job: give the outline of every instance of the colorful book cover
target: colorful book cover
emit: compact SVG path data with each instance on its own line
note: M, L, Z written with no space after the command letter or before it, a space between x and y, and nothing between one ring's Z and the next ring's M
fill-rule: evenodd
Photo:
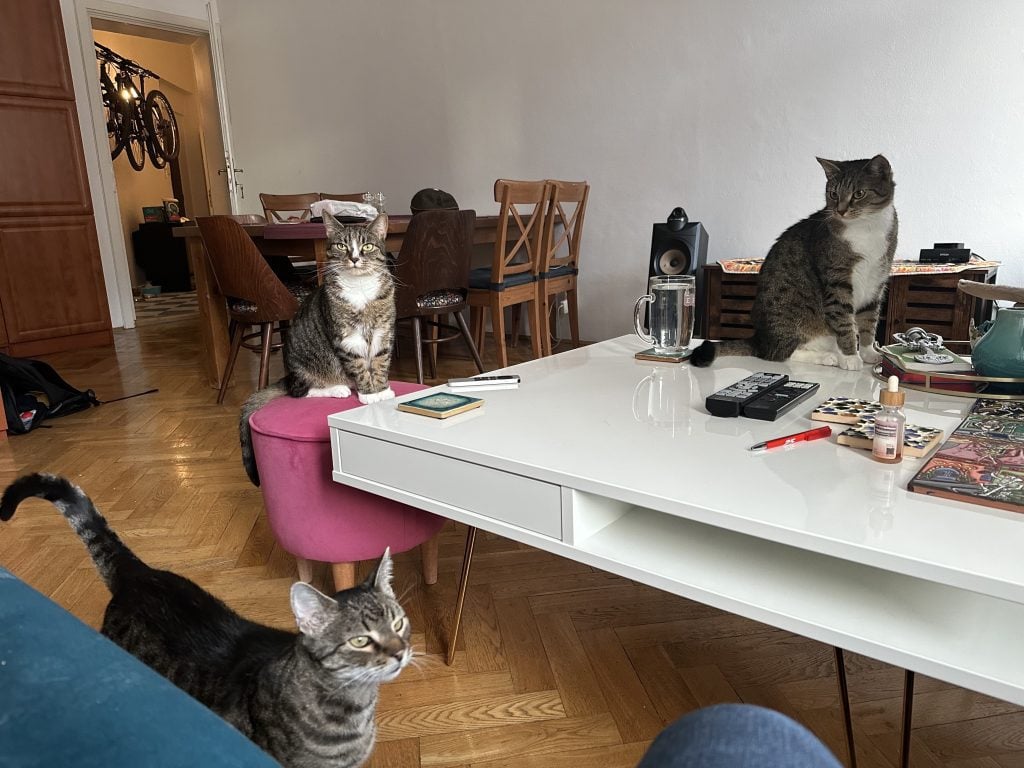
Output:
M1024 403L1018 402L980 399L974 405L971 412L915 476L908 486L911 491L970 502L1017 512L1024 512Z
M871 416L882 408L877 401L841 397L830 397L813 410L809 419L833 423L856 424L867 416Z
M943 436L943 431L938 429L906 424L904 432L904 455L919 458L927 455L941 440ZM874 438L874 422L873 415L865 418L839 435L837 443L862 449L871 450Z
M397 404L397 410L440 419L444 419L480 407L483 403L483 399L450 393L436 393Z

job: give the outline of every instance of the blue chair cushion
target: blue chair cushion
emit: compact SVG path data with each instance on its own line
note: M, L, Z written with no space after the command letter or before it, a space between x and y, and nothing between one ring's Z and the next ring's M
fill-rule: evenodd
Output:
M492 271L490 267L481 267L471 271L469 282L470 288L497 291L502 291L509 287L527 284L535 281L533 274L528 272L520 273L508 276L502 283L494 283L491 281Z
M562 265L541 274L541 278L548 279L577 274L579 270L569 265Z
M221 718L135 658L0 567L0 702L0 764L27 768L48 766L74 766L78 768L177 767L213 765L229 768L270 768L278 764Z

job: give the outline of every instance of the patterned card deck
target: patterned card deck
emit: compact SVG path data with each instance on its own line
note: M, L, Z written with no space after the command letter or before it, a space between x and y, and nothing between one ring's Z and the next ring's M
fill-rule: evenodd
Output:
M943 436L943 430L906 424L904 434L904 443L903 456L922 457L928 454L941 440ZM874 434L874 418L863 418L854 426L841 433L836 441L840 444L870 450L873 444Z
M866 417L874 414L882 408L877 401L873 401L842 397L830 397L811 412L810 419L819 421L848 424L856 424Z

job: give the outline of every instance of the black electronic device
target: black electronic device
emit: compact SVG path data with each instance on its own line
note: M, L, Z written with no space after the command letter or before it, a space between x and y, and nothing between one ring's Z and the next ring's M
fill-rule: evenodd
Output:
M751 375L723 389L708 396L705 401L706 408L713 416L728 417L734 417L739 416L743 407L752 401L781 386L788 381L788 376L784 374L764 372L760 372Z
M760 420L773 421L779 416L810 396L819 389L819 384L815 382L807 382L789 381L784 384L756 398L742 407L741 412L743 416Z
M683 208L677 206L669 215L666 222L653 224L651 252L648 278L663 275L694 275L697 306L694 321L694 335L699 336L704 334L702 304L705 299L703 289L703 267L707 261L708 233L700 222L691 222Z
M920 250L919 259L920 263L966 263L970 261L972 251L962 243L935 243L933 247Z

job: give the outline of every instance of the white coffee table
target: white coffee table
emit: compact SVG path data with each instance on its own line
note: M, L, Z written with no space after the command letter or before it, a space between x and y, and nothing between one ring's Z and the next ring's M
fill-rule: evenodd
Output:
M645 345L631 335L509 368L523 377L520 389L483 392L484 408L442 421L396 411L394 400L330 416L335 480L448 517L623 576L761 622L1019 704L1024 704L1024 668L1018 651L1024 627L1024 515L910 493L904 488L922 460L888 466L874 462L868 453L823 440L757 454L747 450L754 443L818 425L806 417L816 404L830 395L873 398L879 387L867 371L851 372L805 364L772 364L752 358L723 358L710 369L638 362L632 356ZM703 406L705 396L756 371L781 371L796 380L821 382L819 393L775 422L710 417ZM972 400L909 391L906 410L910 423L953 430Z

